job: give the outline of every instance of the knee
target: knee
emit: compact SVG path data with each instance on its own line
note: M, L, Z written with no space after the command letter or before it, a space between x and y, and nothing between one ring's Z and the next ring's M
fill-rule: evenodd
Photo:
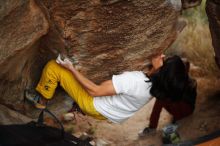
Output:
M55 74L55 75L59 74L62 68L59 64L57 64L55 60L51 60L49 61L48 61L43 70L43 74Z
M48 60L47 66L50 66L48 67L53 66L54 66L58 65L55 60L50 60L49 62Z
M61 69L62 68L55 60L52 60L48 61L48 62L45 67L47 69L56 70L57 69Z

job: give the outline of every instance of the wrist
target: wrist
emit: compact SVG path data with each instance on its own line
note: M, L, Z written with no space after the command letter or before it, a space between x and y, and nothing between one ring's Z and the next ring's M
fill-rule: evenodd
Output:
M72 64L70 67L69 65L69 70L72 71L76 70L75 69Z

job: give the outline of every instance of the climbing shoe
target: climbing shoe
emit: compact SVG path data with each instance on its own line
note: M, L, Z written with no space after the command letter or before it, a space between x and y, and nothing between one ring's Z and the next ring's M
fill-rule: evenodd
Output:
M47 100L41 97L39 93L38 93L34 90L30 89L26 89L24 92L24 97L26 102L27 101L33 105L36 107L34 108L41 109L45 109L47 104Z
M162 129L162 139L164 144L177 144L182 141L181 140L179 133L177 131L178 125L174 124L171 124L167 126Z

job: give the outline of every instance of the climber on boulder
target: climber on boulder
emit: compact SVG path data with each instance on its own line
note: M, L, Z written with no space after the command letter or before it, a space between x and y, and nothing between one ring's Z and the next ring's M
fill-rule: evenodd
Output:
M35 90L40 94L33 95L26 91L26 99L33 103L37 108L45 108L45 102L41 102L43 101L52 99L53 95L58 84L59 83L64 90L68 93L79 106L82 112L97 119L106 120L116 123L120 123L124 121L130 117L147 103L149 102L152 97L161 90L158 84L158 78L160 78L160 74L164 72L168 69L172 69L173 75L169 78L178 82L180 86L174 87L176 86L169 85L173 87L167 90L175 91L169 94L175 97L182 93L183 87L187 86L192 81L189 77L184 64L180 57L176 56L170 57L164 62L164 54L155 55L151 60L152 67L148 75L141 71L137 71L125 72L121 74L112 76L112 80L105 81L99 85L96 84L87 78L78 71L66 57L64 60L58 57L57 61L53 60L49 61L43 70L41 78ZM171 68L170 66L176 66Z

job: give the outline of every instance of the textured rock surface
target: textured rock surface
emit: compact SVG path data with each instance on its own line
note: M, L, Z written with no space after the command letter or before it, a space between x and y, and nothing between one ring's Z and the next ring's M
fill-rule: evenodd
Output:
M46 19L44 15L40 9L33 0L8 0L1 0L0 3L2 9L0 9L1 13L0 14L0 66L1 70L0 77L0 86L1 102L5 104L13 106L15 108L20 106L16 105L21 102L24 87L29 84L33 84L34 79L36 81L39 74L35 68L39 68L39 66L42 66L41 62L44 62L39 58L41 58L39 46L39 39L48 32L49 24Z
M29 122L33 119L31 119L10 109L5 106L1 105L0 106L0 120L1 118L0 122L1 126L3 124L20 124Z
M126 0L88 0L74 1L44 0L44 4L47 8L52 21L54 22L66 44L66 47L68 55L73 56L77 63L77 65L83 73L87 75L92 79L98 82L109 77L115 73L126 70L138 70L143 69L147 62L146 59L151 55L167 47L175 37L175 26L178 14L178 13L168 1L160 0L150 1L152 0L134 0L130 1Z
M18 110L22 110L23 92L25 87L35 86L40 77L41 72L43 67L48 60L55 57L58 52L66 53L74 59L74 64L87 76L94 81L100 82L111 77L111 75L127 70L142 70L148 62L146 59L150 56L159 52L167 48L176 37L177 21L179 10L168 0L108 0L61 0L4 0L0 0L0 66L1 70L0 77L0 85L1 103Z

